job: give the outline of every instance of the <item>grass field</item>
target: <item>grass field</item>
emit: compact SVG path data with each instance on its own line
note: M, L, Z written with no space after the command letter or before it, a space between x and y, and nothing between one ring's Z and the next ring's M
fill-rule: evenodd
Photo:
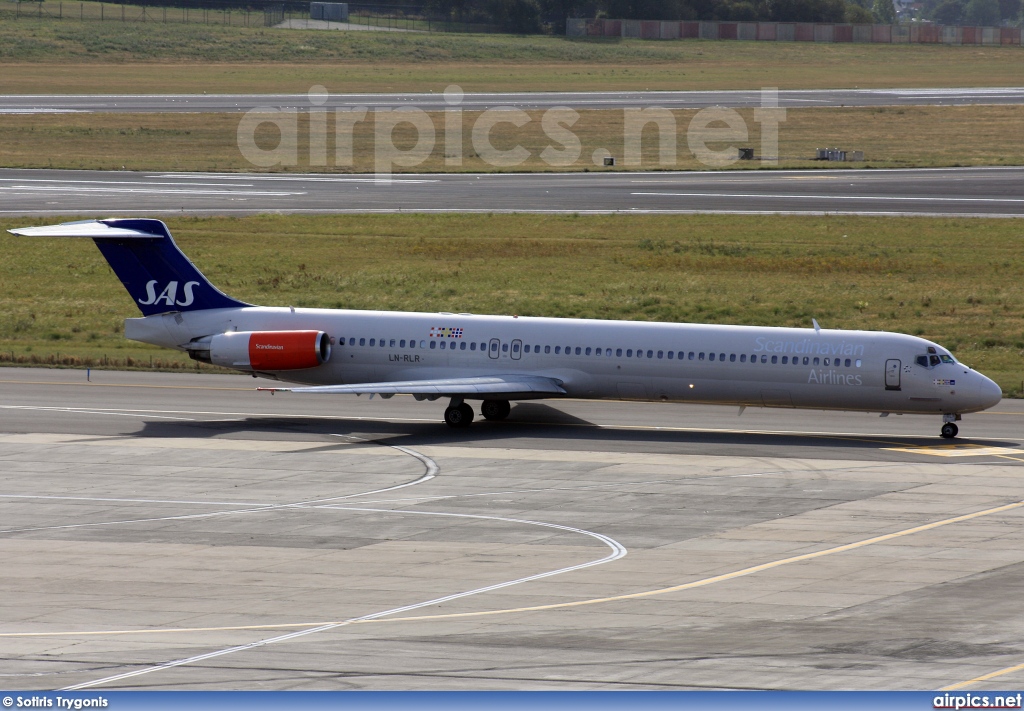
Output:
M979 47L687 41L652 41L531 36L350 32L275 29L153 23L0 19L0 58L3 93L303 92L320 83L333 92L388 91L440 91L453 82L468 91L687 89L889 87L978 86L1017 86L1024 83L1024 50L1020 47Z
M0 116L0 166L9 167L209 171L243 171L260 170L247 161L237 146L237 131L241 114L64 114ZM962 165L1024 165L1024 150L1020 143L1006 140L1021 129L1021 108L1014 106L826 109L790 109L779 130L781 167L820 167L826 164L809 160L817 147L832 146L864 151L868 162L846 164L857 167L924 167ZM572 129L581 141L581 154L574 164L556 169L595 170L591 155L596 148L607 148L623 168L623 118L622 110L584 110ZM309 166L308 119L300 121L298 163L272 170L373 172L373 118L355 126L352 166L339 165L333 152L334 125L327 124L328 154L327 166ZM508 123L498 124L492 132L492 145L505 151L520 144L532 154L526 163L505 170L556 170L540 156L547 145L562 148L543 133L540 112L530 112L531 122L520 129ZM475 153L470 131L479 113L465 112L462 166L445 165L444 117L432 116L438 140L430 157L420 165L395 171L487 171L495 169ZM655 128L652 124L644 135L642 168L703 169L688 147L686 130L695 111L676 111L677 163L661 167ZM760 156L760 125L747 109L741 112L750 134L742 145L754 146ZM415 131L407 125L395 131L395 146L410 149L415 142ZM266 124L257 135L262 148L270 148L278 144L277 128ZM734 163L735 168L758 168L760 161ZM722 150L729 144L708 144Z
M249 302L270 305L465 312L809 327L812 316L825 327L898 331L922 335L950 347L961 359L995 378L1007 393L1019 395L1024 374L1024 265L1019 257L1024 221L909 218L689 216L645 216L405 215L401 216L264 216L248 218L185 218L168 221L179 243L216 285ZM181 356L124 341L121 319L139 315L94 246L87 241L14 238L4 233L0 240L0 361L51 360L98 363L103 356L123 364L128 357L146 367L150 357L189 366ZM0 228L26 225L28 221L7 219Z

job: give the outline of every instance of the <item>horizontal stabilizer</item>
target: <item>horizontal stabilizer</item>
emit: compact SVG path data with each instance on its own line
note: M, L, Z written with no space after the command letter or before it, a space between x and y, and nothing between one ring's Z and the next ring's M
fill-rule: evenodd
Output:
M450 396L540 394L560 395L567 393L556 379L542 376L514 375L476 377L372 383L285 388L259 388L259 390L280 391L299 393L342 394L404 394Z
M9 230L11 234L29 237L65 237L103 239L162 239L164 234L147 232L136 229L109 225L104 221L88 220L45 226L20 228Z

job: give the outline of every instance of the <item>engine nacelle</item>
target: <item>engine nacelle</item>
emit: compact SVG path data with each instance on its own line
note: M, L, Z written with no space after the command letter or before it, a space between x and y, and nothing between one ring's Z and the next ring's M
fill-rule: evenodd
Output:
M329 360L331 352L331 339L323 331L267 331L263 332L229 332L197 340L188 346L191 358L230 368L257 371L281 371L313 368Z

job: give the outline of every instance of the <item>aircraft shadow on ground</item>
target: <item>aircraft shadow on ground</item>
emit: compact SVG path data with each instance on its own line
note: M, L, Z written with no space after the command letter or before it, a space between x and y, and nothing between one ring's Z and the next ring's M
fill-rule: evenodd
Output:
M245 437L262 439L274 435L314 442L324 436L343 436L391 446L487 445L516 446L512 440L530 440L539 448L588 451L597 448L665 453L694 453L693 446L707 447L707 454L751 453L747 449L809 448L839 450L876 450L889 447L918 447L951 444L937 436L933 440L899 435L888 436L847 434L836 435L789 432L739 431L626 428L605 428L542 403L518 403L507 420L501 422L477 421L466 429L453 429L441 422L412 422L397 420L333 417L249 416L243 419L187 422L148 421L138 434L144 437ZM1021 447L1019 442L958 438L954 444L992 447ZM350 447L351 440L335 445L325 444L325 448Z

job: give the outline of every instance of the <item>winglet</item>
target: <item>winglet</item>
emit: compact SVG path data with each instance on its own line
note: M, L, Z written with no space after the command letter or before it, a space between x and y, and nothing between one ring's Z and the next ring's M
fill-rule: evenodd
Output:
M128 227L117 225L117 219L111 220L90 220L78 221L53 225L19 228L8 230L11 234L28 237L58 237L104 239L164 239L164 234L161 230L148 231L134 227ZM143 222L142 226L150 226Z

